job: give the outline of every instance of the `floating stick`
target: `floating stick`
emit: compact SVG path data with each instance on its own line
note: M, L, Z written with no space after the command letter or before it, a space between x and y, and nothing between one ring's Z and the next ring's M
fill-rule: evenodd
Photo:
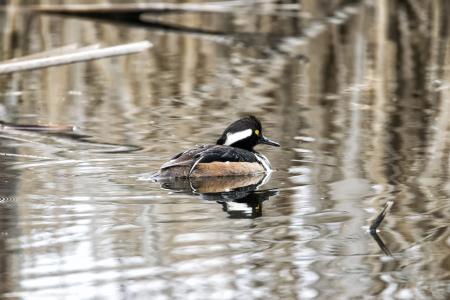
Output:
M22 60L15 62L11 62L0 64L0 74L6 74L20 71L37 69L85 61L128 54L137 53L150 48L154 45L148 41L139 42L98 49L83 48L74 53L69 53L47 57L38 58L26 60Z

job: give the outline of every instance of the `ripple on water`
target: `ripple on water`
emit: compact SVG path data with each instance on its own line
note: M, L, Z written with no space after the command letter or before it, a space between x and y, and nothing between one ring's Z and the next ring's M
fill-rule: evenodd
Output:
M326 223L342 223L351 220L353 217L350 213L345 211L327 210L322 210L324 211L297 216L301 218L305 221L305 222L317 224Z
M257 251L262 252L270 248L273 244L273 242L261 240L249 233L229 232L225 231L217 232L205 232L203 231L196 234L189 234L187 240L185 235L174 239L175 244L171 253L179 257L203 257L208 258L218 257Z
M9 208L13 207L17 205L17 201L16 197L12 196L4 196L0 195L0 205L3 207Z
M258 229L255 233L255 238L272 242L278 242L282 241L287 243L309 241L317 238L321 236L321 229L319 226L311 225L280 225L276 226Z

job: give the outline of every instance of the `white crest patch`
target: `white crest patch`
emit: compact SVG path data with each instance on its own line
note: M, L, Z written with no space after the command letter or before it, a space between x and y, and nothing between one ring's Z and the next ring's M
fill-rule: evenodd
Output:
M245 130L233 133L228 133L227 136L226 140L224 144L225 145L229 146L241 140L243 140L251 136L252 134L252 129L247 129Z

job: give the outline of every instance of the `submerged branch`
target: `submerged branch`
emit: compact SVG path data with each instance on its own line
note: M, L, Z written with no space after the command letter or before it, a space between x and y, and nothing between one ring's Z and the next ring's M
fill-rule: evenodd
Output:
M5 122L0 120L0 130L8 129L19 130L28 131L49 132L71 132L75 131L75 126L67 125L49 125L27 124L23 124L11 123Z
M154 45L148 41L141 41L143 42L138 42L104 48L94 49L91 46L79 49L75 52L54 55L49 57L44 57L25 59L18 59L18 60L0 64L0 74L6 74L20 71L37 69L85 61L128 54L137 53L150 48Z
M123 144L104 142L92 140L90 135L81 134L76 132L76 127L72 125L53 125L27 124L11 123L0 120L0 132L17 131L24 131L33 134L43 134L61 138L98 146L99 149L94 150L99 153L127 153L141 150L142 147L130 144ZM8 139L20 142L29 143L37 143L32 140L25 139L18 137L0 134L0 139ZM0 155L8 156L12 156L12 154L4 153L0 153Z

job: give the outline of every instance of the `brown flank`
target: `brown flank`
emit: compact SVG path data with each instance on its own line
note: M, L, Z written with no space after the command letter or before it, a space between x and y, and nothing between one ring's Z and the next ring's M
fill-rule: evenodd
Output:
M212 162L210 163L199 163L196 167L192 173L190 177L216 177L233 176L252 175L266 172L263 167L263 166L258 163L238 162ZM173 166L165 169L161 169L160 174L161 177L188 177L189 175L190 166Z

